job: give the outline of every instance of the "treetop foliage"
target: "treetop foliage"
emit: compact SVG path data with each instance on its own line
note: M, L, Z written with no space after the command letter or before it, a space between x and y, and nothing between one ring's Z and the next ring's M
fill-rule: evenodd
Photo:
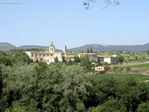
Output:
M20 50L13 50L15 51L11 51L3 52L5 51L0 51L0 64L3 64L7 66L12 66L14 64L18 63L22 62L20 63L25 63L29 64L33 62L32 61L29 57L24 51Z
M28 57L21 51L12 51L10 52L0 52L0 108L0 112L113 112L111 111L118 112L148 112L149 108L148 104L149 100L149 83L140 82L133 77L129 77L126 79L117 79L111 76L112 77L99 78L99 80L96 80L84 75L87 70L91 69L91 64L88 56L76 57L75 61L80 63L80 65L71 64L63 63L52 63L48 65L45 62L33 63L28 60ZM9 60L4 60L3 58L7 58ZM8 61L9 63L4 63Z
M2 65L0 74L2 78L1 77L0 84L1 84L0 89L0 108L1 112L24 112L28 111L30 112L34 111L39 112L75 112L73 111L80 112L107 112L111 111L122 112L136 112L136 111L140 112L143 110L148 110L149 92L149 84L147 83L139 82L135 79L130 77L128 79L120 81L115 79L111 77L100 79L98 81L91 79L88 77L84 76L84 70L81 66L77 65L68 65L59 63L55 63L48 65L45 63L38 63L26 64L18 63L12 66L6 66Z
M120 4L119 0L103 0L105 1L105 5L106 5L104 8L108 7L109 5L114 6L116 6ZM85 9L88 9L94 6L94 4L99 0L85 0L83 5L87 8Z
M3 68L2 72L4 78L3 82L3 86L2 99L0 103L3 105L0 109L1 110L5 110L5 107L10 108L10 110L12 110L16 108L24 109L24 111L32 111L30 110L37 111L59 111L63 112L67 111L71 111L73 112L74 110L79 111L84 111L86 110L85 106L83 102L86 98L85 96L88 94L86 86L91 86L91 83L86 80L85 80L83 68L79 66L70 66L62 65L61 68L58 67L54 65L47 65L43 63L39 63L41 64L35 64L25 65L19 66L21 65L17 64L11 67L10 66ZM7 102L7 105L4 103Z

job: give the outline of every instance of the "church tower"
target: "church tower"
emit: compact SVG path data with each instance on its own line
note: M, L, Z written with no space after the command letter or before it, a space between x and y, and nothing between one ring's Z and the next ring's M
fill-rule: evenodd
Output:
M51 44L49 47L49 53L55 53L55 46L52 41Z
M63 49L63 51L65 54L66 56L67 52L67 46L65 45Z

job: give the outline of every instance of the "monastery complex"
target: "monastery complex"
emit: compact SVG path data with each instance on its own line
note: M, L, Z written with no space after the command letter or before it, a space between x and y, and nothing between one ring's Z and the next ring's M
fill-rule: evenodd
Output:
M71 54L67 53L67 46L64 46L63 50L60 51L56 50L56 48L54 44L53 45L53 41L49 47L49 50L45 52L40 52L30 51L26 51L26 54L29 55L30 58L33 59L34 63L35 61L42 62L46 62L48 64L58 62L63 62L65 60L66 62L71 61L73 62L75 57L76 56L80 57L83 56L88 55L89 57L90 62L101 63L107 62L109 64L117 64L119 61L117 57L115 56L117 55L110 56L106 56L98 55L95 53L85 53Z

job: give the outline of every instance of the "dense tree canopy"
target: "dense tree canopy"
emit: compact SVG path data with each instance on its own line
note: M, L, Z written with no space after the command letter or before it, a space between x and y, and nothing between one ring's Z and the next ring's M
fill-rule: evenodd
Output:
M90 59L89 61L89 56L87 55L83 56L81 56L80 59L80 65L83 66L86 71L91 70L92 65L91 64Z
M82 57L80 58L76 57L76 61L81 63L79 65L63 63L53 63L49 65L43 62L37 63L32 63L25 54L21 51L17 52L0 52L0 59L7 58L10 60L11 64L5 63L5 60L0 61L0 112L108 112L112 111L117 112L147 112L149 109L148 105L149 99L149 83L140 82L133 77L129 77L125 79L118 80L111 76L112 77L103 78L96 80L84 75L87 70L91 69L91 67L88 56Z
M0 110L5 110L6 107L8 111L9 110L12 110L16 108L20 108L24 111L42 111L40 110L47 112L52 111L56 112L57 111L64 112L69 111L67 112L80 111L84 111L86 110L85 106L83 102L84 101L86 100L86 96L88 93L86 88L87 86L91 86L91 83L87 81L83 75L84 74L83 69L79 66L64 66L64 65L60 68L56 66L52 65L48 66L43 63L40 64L24 65L17 64L12 67L5 67L3 70L3 74L4 78L3 83L4 86L3 89L1 102L0 102L2 106L1 106Z
M96 108L91 109L91 112L127 112L126 107L121 103L120 102L120 101L112 99L110 100L109 100L101 105L96 107Z
M32 61L29 57L24 51L20 50L12 50L14 51L10 51L4 52L5 51L0 51L0 64L3 64L7 66L13 66L11 65L19 62L20 64L20 62L29 64L29 63L33 62Z
M144 102L140 104L137 110L137 112L149 112L149 102Z

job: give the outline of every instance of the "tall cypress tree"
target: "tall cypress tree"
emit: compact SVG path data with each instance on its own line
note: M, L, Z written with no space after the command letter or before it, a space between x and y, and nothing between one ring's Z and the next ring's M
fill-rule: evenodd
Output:
M88 47L87 52L88 54L90 51Z
M93 49L91 47L90 49L90 53L93 53Z

